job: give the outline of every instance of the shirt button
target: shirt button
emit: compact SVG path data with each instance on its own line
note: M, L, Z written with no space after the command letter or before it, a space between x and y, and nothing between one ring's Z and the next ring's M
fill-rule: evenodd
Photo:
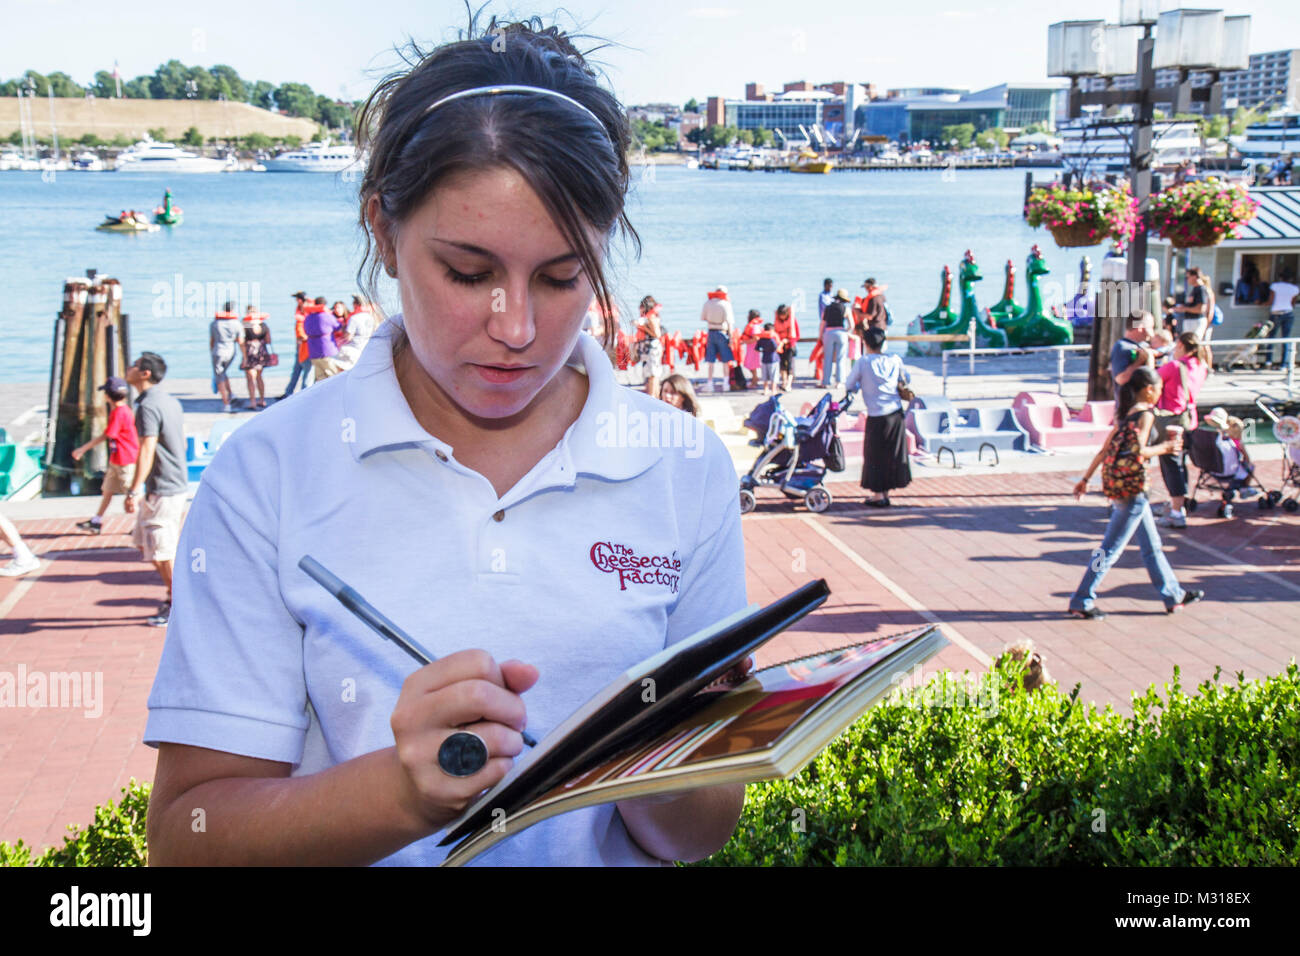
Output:
M443 451L439 450L435 450L435 457L440 461L444 463L448 461L448 457Z
M504 510L498 510L492 517L494 521L499 522L503 521L505 516Z

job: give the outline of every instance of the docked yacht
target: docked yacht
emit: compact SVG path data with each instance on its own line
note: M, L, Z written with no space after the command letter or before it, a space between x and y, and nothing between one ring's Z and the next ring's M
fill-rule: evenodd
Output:
M1088 179L1100 178L1108 174L1127 174L1133 124L1124 121L1080 119L1062 123L1057 131L1062 141L1060 152L1062 165ZM1202 143L1196 122L1183 121L1159 121L1152 126L1152 168L1179 166L1187 161L1198 162L1202 153Z
M235 161L233 156L225 159L208 158L185 150L172 143L161 143L146 138L120 153L116 159L114 169L119 172L211 173L218 173L232 166Z
M102 159L95 153L87 150L77 154L72 158L71 169L74 171L102 171L106 168Z
M282 153L265 162L265 170L271 172L300 172L337 173L357 165L358 159L355 147L349 144L312 143L302 147Z

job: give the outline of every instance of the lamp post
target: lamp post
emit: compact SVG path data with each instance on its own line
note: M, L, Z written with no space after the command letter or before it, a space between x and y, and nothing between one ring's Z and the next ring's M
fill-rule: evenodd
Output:
M1151 189L1152 133L1155 103L1170 103L1172 113L1186 112L1195 101L1205 103L1208 115L1222 112L1221 73L1249 68L1249 16L1225 16L1221 9L1171 9L1171 0L1120 0L1119 24L1108 24L1101 20L1062 21L1048 26L1048 75L1070 78L1069 118L1082 118L1085 106L1133 107L1133 119L1128 168L1129 183L1142 218L1148 213ZM1128 250L1127 284L1104 279L1100 284L1092 338L1088 398L1101 401L1112 396L1108 353L1120 333L1119 324L1127 316L1140 314L1152 294L1146 273L1147 237L1144 218ZM1155 70L1177 69L1179 82L1161 87L1155 84ZM1211 80L1209 87L1192 87L1190 72L1209 72ZM1082 79L1097 76L1106 79L1105 89L1084 91ZM1135 89L1115 89L1114 77L1134 75Z

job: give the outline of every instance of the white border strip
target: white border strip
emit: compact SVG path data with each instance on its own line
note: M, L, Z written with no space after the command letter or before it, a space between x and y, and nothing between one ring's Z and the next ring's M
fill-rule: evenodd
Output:
M969 654L983 666L991 668L993 663L991 659L950 624L944 622L902 588L864 559L846 543L811 517L804 515L796 516L823 537L858 567L874 579L927 621L942 628L946 636Z

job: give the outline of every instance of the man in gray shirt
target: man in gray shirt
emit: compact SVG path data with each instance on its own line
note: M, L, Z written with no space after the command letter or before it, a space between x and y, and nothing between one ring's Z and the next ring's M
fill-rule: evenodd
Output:
M170 614L173 565L182 522L187 489L186 445L183 414L179 401L159 385L166 373L166 362L154 352L144 352L126 372L127 383L141 393L136 404L136 425L140 440L139 459L125 503L126 511L136 513L142 484L146 495L139 503L139 511L133 537L145 560L153 562L167 589L167 599L147 622L154 626L166 626Z

